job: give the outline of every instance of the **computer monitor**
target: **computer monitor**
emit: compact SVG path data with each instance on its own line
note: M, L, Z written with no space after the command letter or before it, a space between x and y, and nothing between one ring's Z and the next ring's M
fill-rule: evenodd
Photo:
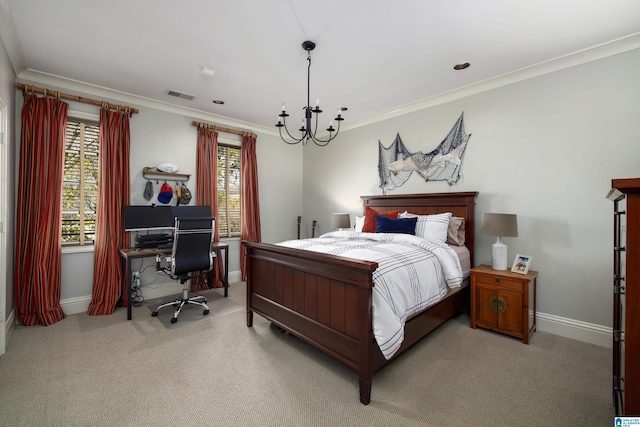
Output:
M190 218L197 217L211 217L211 206L188 206L190 205L178 206L136 205L131 205L124 208L124 213L125 231L144 231L151 230L170 229L174 227L176 217L186 217Z
M173 227L172 207L168 206L142 205L124 206L124 219L125 231L138 231L160 229L165 229Z

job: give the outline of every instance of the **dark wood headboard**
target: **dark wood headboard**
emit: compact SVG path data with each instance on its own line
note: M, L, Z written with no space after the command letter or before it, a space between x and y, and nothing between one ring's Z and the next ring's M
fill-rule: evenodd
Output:
M407 211L411 213L426 215L447 212L451 212L453 216L461 217L465 218L465 246L469 249L471 258L472 266L475 265L474 252L475 220L475 198L479 192L453 192L451 193L405 194L362 196L363 204L363 212L366 206L368 206L381 213L389 212L396 209L402 212Z

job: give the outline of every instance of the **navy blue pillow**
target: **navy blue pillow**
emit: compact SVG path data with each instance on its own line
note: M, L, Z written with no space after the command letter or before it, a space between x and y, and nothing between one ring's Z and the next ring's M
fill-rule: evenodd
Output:
M399 233L415 235L416 224L418 217L404 218L399 218L395 219L377 215L375 217L376 228L375 233Z

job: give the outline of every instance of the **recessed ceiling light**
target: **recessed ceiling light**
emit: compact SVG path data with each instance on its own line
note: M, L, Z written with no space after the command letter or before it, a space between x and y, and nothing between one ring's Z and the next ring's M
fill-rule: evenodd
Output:
M467 68L471 65L470 64L469 62L462 62L457 64L452 68L455 70L462 70Z
M221 105L225 103L224 101L220 100L213 100L212 102L215 104Z
M209 76L214 76L215 74L215 69L207 67L203 67L202 70L202 74Z

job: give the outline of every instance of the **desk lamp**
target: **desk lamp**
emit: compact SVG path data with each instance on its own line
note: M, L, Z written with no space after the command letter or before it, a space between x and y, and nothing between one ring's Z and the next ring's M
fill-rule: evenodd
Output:
M513 214L493 213L484 213L481 233L485 235L497 236L497 240L492 246L492 268L495 270L507 270L507 246L501 241L501 237L518 237L517 222L517 215Z
M344 229L350 229L350 215L347 213L332 213L331 226L334 229L338 228L341 232L343 228Z

